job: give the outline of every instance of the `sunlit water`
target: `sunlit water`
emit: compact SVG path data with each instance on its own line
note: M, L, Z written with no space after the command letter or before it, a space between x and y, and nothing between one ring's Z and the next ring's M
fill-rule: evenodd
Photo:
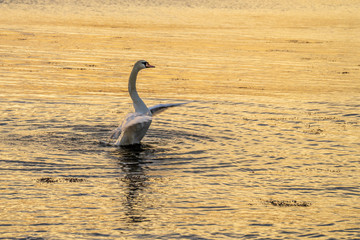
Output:
M40 239L281 239L314 238L323 239L360 238L359 177L360 137L359 71L358 58L346 44L348 38L344 34L332 35L327 27L309 24L298 28L288 27L286 37L278 27L282 22L269 23L255 18L242 29L186 25L182 27L157 25L150 29L118 23L97 23L84 21L73 26L68 22L26 25L1 24L0 72L1 94L0 117L0 159L0 238L9 239L29 238ZM110 133L132 108L126 91L128 74L134 61L143 57L158 68L142 70L138 80L138 91L149 106L161 103L190 102L189 104L170 109L155 118L141 145L131 148L117 148L107 144ZM341 33L354 30L350 27L331 30ZM259 21L272 29L255 24ZM236 23L229 20L228 27Z

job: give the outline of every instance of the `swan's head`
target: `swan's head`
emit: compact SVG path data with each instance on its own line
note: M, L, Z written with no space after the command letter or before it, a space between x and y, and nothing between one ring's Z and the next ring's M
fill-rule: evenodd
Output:
M138 63L137 61L134 67L138 68L139 70L147 68L155 68L155 66L150 65L147 61L143 60L139 60Z

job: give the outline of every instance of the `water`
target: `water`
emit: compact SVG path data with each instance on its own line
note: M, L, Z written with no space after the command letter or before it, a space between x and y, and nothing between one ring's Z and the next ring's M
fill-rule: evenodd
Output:
M147 9L142 17L150 22L139 22L137 10L131 9L125 17L116 17L101 10L96 19L83 15L74 23L72 12L65 19L60 14L40 21L12 5L11 11L20 12L22 16L1 22L0 63L1 106L0 177L0 238L5 239L270 239L298 239L302 238L333 239L360 239L359 179L360 120L359 105L360 96L358 54L352 49L360 44L356 37L349 42L350 34L358 36L358 27L346 13L336 20L306 11L292 17L261 12L253 13L230 10L187 9L170 18L177 9ZM111 132L132 108L127 92L127 80L133 62L144 58L157 68L142 70L138 80L138 92L148 105L189 101L189 104L170 109L155 118L141 145L133 148L116 148L105 144Z

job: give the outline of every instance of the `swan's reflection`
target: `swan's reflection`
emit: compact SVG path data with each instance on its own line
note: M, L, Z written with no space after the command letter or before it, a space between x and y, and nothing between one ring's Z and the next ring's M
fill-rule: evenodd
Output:
M124 207L126 210L125 214L127 217L127 221L132 222L142 222L148 220L144 217L144 213L146 202L146 196L144 192L148 183L149 178L146 173L146 168L144 168L145 164L149 162L148 160L151 159L154 154L154 150L150 146L139 144L131 147L121 148L116 151L116 155L118 158L118 163L122 171L122 176L120 179L122 185L126 184L125 185L125 192Z

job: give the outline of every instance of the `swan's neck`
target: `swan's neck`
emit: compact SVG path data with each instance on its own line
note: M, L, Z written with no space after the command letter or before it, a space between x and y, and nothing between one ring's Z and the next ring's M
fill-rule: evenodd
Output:
M130 96L133 102L133 105L135 109L135 112L140 113L148 113L149 111L149 110L145 104L139 96L136 89L136 81L139 70L135 68L133 68L132 72L131 72L129 80L128 89Z

